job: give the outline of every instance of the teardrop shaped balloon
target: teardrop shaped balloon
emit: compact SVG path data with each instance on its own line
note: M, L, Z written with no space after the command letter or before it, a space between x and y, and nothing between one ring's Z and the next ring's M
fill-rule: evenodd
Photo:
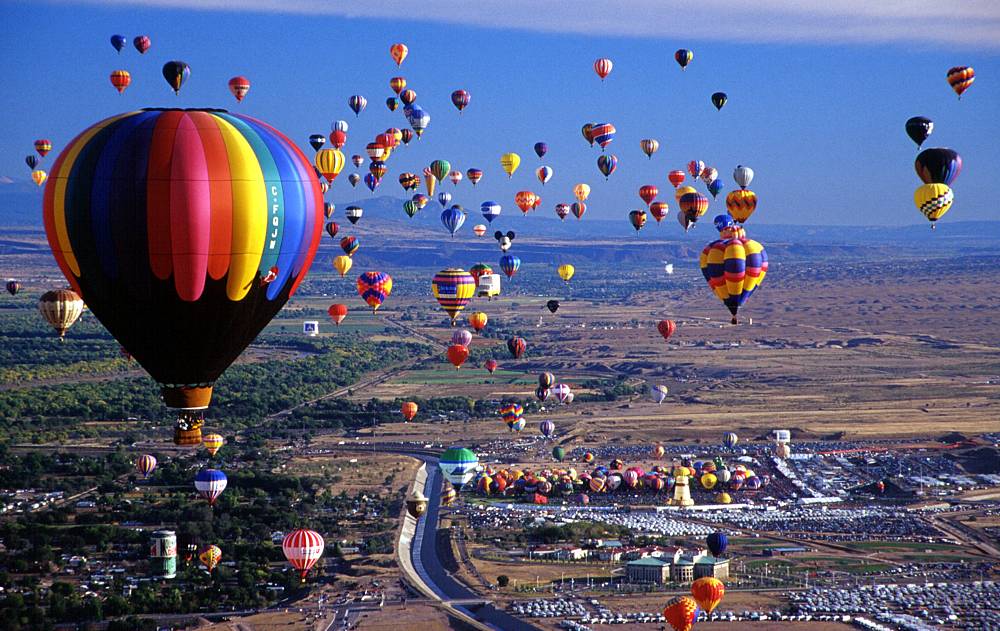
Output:
M934 123L931 119L921 116L915 116L907 120L905 124L905 130L908 136L917 144L919 149L922 145L933 132Z
M238 102L242 102L250 88L250 82L245 76L237 76L229 79L228 86L230 91Z
M723 92L714 92L711 97L712 104L718 109L716 110L721 110L728 100L727 94Z
M187 63L177 60L169 61L162 66L162 74L164 78L177 95L180 89L190 76L190 68Z

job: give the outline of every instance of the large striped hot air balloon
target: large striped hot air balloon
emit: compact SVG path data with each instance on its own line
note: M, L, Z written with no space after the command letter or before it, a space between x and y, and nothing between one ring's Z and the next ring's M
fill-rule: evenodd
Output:
M42 316L55 330L63 340L67 330L78 320L84 309L84 302L77 293L68 289L60 289L46 292L39 298L38 309Z
M732 314L732 324L738 324L737 314L740 307L747 301L763 280L768 268L768 261L765 249L760 243L743 237L713 241L705 247L700 257L700 266L703 274L710 287L716 295L726 306Z
M222 447L225 443L225 439L222 435L215 433L204 435L203 444L211 456L214 456Z
M384 301L391 293L393 282L391 276L383 272L375 271L370 271L362 274L357 281L357 289L359 294L372 309L374 314L377 311Z
M592 140L601 146L602 150L614 140L616 133L616 129L614 125L609 123L598 123L592 128L590 134Z
M95 124L70 142L56 161L45 192L43 216L48 240L61 271L101 323L161 386L166 405L183 410L174 439L180 444L201 444L199 411L209 405L214 382L284 305L310 268L322 231L322 193L309 160L286 136L260 120L219 110L150 109L121 114Z
M454 487L459 488L473 479L479 467L479 460L475 453L466 448L452 447L444 451L439 459L439 467L446 480L451 483Z
M737 434L733 432L726 432L723 436L723 444L730 450L734 449L739 440Z
M201 497L205 498L212 506L227 486L228 482L227 476L220 470L214 469L202 469L196 474L195 481L195 487Z
M304 582L307 574L323 554L325 545L323 537L315 531L307 529L298 529L287 534L282 541L282 550L286 558L293 568L299 571L301 581Z
M757 203L757 198L754 192L748 189L738 189L729 193L726 198L726 204L729 215L739 223L745 223L756 209Z
M448 268L437 273L432 280L432 288L433 294L443 309L450 317L453 326L458 315L470 301L474 295L476 287L476 281L471 274L460 268Z
M142 454L136 461L136 470L143 475L143 477L148 479L157 466L157 460L153 455L147 454Z
M527 346L525 340L520 337L512 337L507 340L507 347L511 355L515 359L519 359L525 351Z
M685 596L672 598L665 606L662 613L665 619L675 631L691 631L696 617L698 605L692 598Z

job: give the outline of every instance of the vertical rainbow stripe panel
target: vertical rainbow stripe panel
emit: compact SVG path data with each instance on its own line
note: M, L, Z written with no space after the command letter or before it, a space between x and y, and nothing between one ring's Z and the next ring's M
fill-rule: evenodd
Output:
M161 384L199 384L214 381L292 295L312 263L321 236L323 203L319 183L307 157L285 136L260 120L219 110L150 109L121 114L96 123L71 141L54 163L45 193L43 215L48 240L61 271L106 327Z

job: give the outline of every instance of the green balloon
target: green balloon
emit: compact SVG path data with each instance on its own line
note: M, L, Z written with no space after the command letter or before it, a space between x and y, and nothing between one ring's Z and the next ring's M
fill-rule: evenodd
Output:
M403 204L403 208L407 215L411 218L420 210L419 204L412 200L408 200Z
M430 168L432 173L439 183L443 183L443 181L451 170L451 164L446 160L442 160L435 160L431 163Z

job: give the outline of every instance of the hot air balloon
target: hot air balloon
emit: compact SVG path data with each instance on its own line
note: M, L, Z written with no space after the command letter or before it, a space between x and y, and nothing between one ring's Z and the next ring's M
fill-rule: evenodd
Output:
M457 493L453 486L449 484L446 488L442 490L440 497L440 503L442 507L447 507L453 505L457 498Z
M708 185L708 190L713 197L713 199L717 198L718 193L722 191L724 187L723 182L719 179L714 179Z
M450 316L452 327L458 315L472 299L476 288L476 281L471 274L459 268L448 268L437 273L432 280L432 288L433 294L442 308Z
M655 139L648 138L640 140L640 147L644 154L646 154L650 160L652 155L658 151L659 147L659 142Z
M440 218L441 222L450 233L453 238L455 234L464 223L466 216L464 209L458 205L454 205L449 208L444 210L441 214Z
M658 330L665 340L667 340L673 335L676 330L676 325L673 320L666 319L660 321L657 326Z
M190 76L190 67L184 61L175 60L166 62L162 68L162 75L175 94L179 94L179 90Z
M569 282L575 273L575 267L570 264L562 264L557 268L557 272L560 278L565 282Z
M39 300L38 309L42 316L55 330L61 339L64 339L66 331L75 323L82 313L84 308L84 302L77 293L69 289L60 289L45 292Z
M588 208L584 202L574 202L570 207L572 214L579 220L580 220Z
M414 130L410 129L402 129L400 132L400 140L404 145L408 145L412 141L415 136ZM421 123L424 129L429 122L429 116L426 120Z
M575 185L573 190L575 198L580 202L584 202L590 196L591 188L588 184L580 183Z
M405 78L401 76L398 76L390 78L389 85L392 91L398 96L406 88L407 82Z
M314 161L316 167L320 173L328 182L332 182L337 177L344 167L345 161L344 155L340 150L328 148L317 151Z
M697 160L693 160L688 163L687 169L689 174L696 180L699 178L702 172L706 167L704 161Z
M204 435L203 442L204 446L211 456L214 456L222 448L225 443L225 439L222 435L215 433Z
M663 385L651 385L649 391L650 398L657 404L661 404L667 397L669 392L667 386Z
M521 160L519 155L511 152L503 154L500 159L500 162L503 169L510 179L519 166Z
M644 185L639 189L638 196L645 202L647 206L655 199L659 192L657 187L652 185Z
M555 206L555 211L560 220L564 220L566 216L570 213L571 208L569 204L560 203Z
M327 138L322 134L313 134L309 136L309 143L315 151L319 151L323 147L326 142Z
M367 187L373 192L381 184L381 179L377 177L371 173L366 173L363 179ZM356 223L355 219L352 223ZM360 218L360 215L357 217Z
M548 150L547 144L543 142L538 142L534 144L534 150L537 156L540 158L544 157Z
M47 171L37 169L32 172L31 176L35 184L40 187L44 184L48 177Z
M426 111L419 107L413 107L407 117L407 119L413 131L417 137L421 137L428 126L431 119L430 115ZM413 90L407 90L402 94L413 93Z
M392 288L392 280L391 276L383 272L375 271L368 271L359 276L357 283L357 290L362 299L372 308L373 314L377 311L384 301L390 295Z
M413 111L416 110L416 106L411 105L416 101L417 93L412 89L407 89L399 94L401 100L404 105L404 111L408 117L411 116Z
M738 324L737 310L746 302L766 276L768 265L767 256L763 246L758 242L742 237L727 239L719 239L707 245L702 252L700 258L700 266L703 274L710 287L716 295L726 306L732 314L732 324Z
M353 173L348 176L348 180L350 184L354 187L361 180L361 176L357 173Z
M471 183L475 186L481 179L483 175L483 170L476 168L471 168L466 171L466 176Z
M616 130L615 126L609 123L600 123L595 125L591 130L591 138L603 149L613 141L616 134Z
M723 443L728 449L733 450L738 442L738 435L733 432L726 432L723 436Z
M401 407L401 412L406 423L414 419L418 411L418 404L412 401L408 401L403 403Z
M484 218L490 223L497 217L500 215L502 208L500 204L494 201L484 201L481 205L481 212Z
M196 474L195 481L195 487L201 497L207 500L213 506L215 502L225 489L228 482L226 475L222 471L215 469L202 469Z
M602 81L609 75L613 68L613 63L611 59L605 58L599 58L594 62L593 66L595 73L599 76Z
M708 211L709 201L707 197L697 192L690 193L686 193L679 198L678 203L681 214L684 216L686 228L693 224Z
M477 333L482 331L488 323L488 315L482 312L477 312L469 315L468 320L470 325Z
M408 47L404 44L400 43L396 43L390 46L390 55L397 65L397 67L401 66L408 54Z
M50 152L52 148L52 144L50 140L44 139L39 139L34 141L34 147L37 153L43 158Z
M712 94L711 99L712 104L719 110L727 103L728 97L726 93L722 92L716 92Z
M515 194L515 203L525 215L536 207L536 203L538 196L534 193L530 191L520 191Z
M443 209L448 207L452 199L451 193L445 191L441 191L437 196L437 200Z
M664 201L654 201L649 206L650 213L658 223L667 216L669 209L668 203Z
M919 178L926 184L935 183L944 184L950 186L961 172L963 164L961 156L952 149L936 147L921 151L915 161L915 169Z
M339 225L335 222L332 221L327 223L325 228L327 233L334 239L339 230Z
M560 404L567 404L571 401L570 397L572 393L571 387L568 384L560 383L553 386L551 390L552 395L558 400Z
M705 576L695 580L692 585L691 592L694 599L706 614L711 614L723 599L725 592L725 587L723 583L716 578L709 576Z
M341 131L346 134L349 130L349 123L345 120L335 120L331 125L331 131Z
M687 65L692 61L693 57L693 52L689 50L685 49L678 49L675 53L674 57L676 62L679 64L682 69L686 69Z
M363 215L363 210L360 206L348 206L345 210L345 215L351 224L356 225Z
M446 160L439 159L432 161L429 167L433 176L435 177L438 182L442 182L447 176L451 169L451 164Z
M558 462L562 462L565 456L565 449L560 446L555 446L552 450L552 455L554 459Z
M367 105L367 99L361 95L351 95L348 100L348 104L351 110L359 117L361 111L365 109Z
M198 559L202 563L209 573L212 573L222 557L222 551L217 545L208 545L201 549L198 555Z
M587 140L591 147L593 146L594 142L592 135L592 131L596 123L587 123L581 127L581 132L586 141Z
M728 545L728 538L726 534L722 532L713 532L706 536L706 545L712 555L718 557L725 553Z
M355 167L361 167L363 164L365 159L362 155L355 154L351 156L351 160Z
M460 344L452 344L447 348L446 355L449 361L454 365L456 369L459 369L464 362L468 359L469 353L468 347Z
M550 420L545 420L540 423L539 428L542 435L546 438L550 438L554 434L555 428L554 423Z
M451 100L454 106L461 112L469 105L471 98L470 92L460 89L454 91L451 95Z
M495 372L498 367L498 362L494 359L489 359L484 363L484 367L492 376Z
M115 34L110 37L111 44L116 50L119 54L126 44L127 40L125 36L119 34Z
M137 458L135 466L137 471L142 474L147 480L156 468L157 464L157 460L153 455L147 454L143 454Z
M668 173L668 179L672 185L676 188L682 183L683 183L686 177L684 171L680 170L673 170Z
M462 181L463 175L461 171L455 170L451 170L448 175L449 180L456 186Z
M553 299L546 302L546 307L553 315L557 311L560 305L559 301Z
M488 274L492 274L493 272L491 267L483 263L476 263L471 267L469 271L470 273L476 281L478 283L481 276Z
M512 357L516 360L520 358L524 353L527 347L526 342L522 337L512 337L507 340L507 347Z
M931 119L921 116L916 116L907 120L905 124L905 130L908 136L917 144L919 149L924 141L932 134L934 124Z
M597 160L598 170L604 175L607 180L612 173L617 169L618 159L614 154L602 154Z
M553 168L546 166L540 166L536 171L536 175L537 179L541 182L543 186L552 178L553 172Z
M394 112L398 109L400 102L398 98L392 97L387 97L385 102L387 108L390 112Z
M939 183L927 183L915 190L914 201L917 208L932 224L942 217L949 210L952 205L954 197L952 190L948 185Z
M698 605L692 598L685 596L680 596L672 599L666 604L662 612L665 619L672 627L676 631L691 631L696 618Z
M348 308L342 304L333 304L328 309L328 315L335 324L339 326L343 320L348 316Z
M115 70L110 75L110 82L121 95L131 82L131 74L126 70Z
M137 51L141 54L145 54L149 49L151 45L151 41L149 37L145 35L136 36L133 40L133 44Z
M300 574L300 578L303 583L307 574L323 554L325 543L323 537L315 531L307 529L297 529L287 534L282 541L282 550L286 559Z
M735 182L743 189L748 188L754 178L754 171L749 167L738 165L734 170L733 177Z
M21 287L21 283L13 279L9 279L6 284L6 289L10 295L14 296L20 291Z
M700 178L705 184L707 186L709 185L718 178L718 171L714 167L706 166L701 173Z
M351 256L359 249L359 240L353 236L348 236L341 239L340 244L341 249L345 252L346 255Z
M948 69L947 78L949 84L960 100L964 92L971 86L975 79L975 73L972 67L964 66L959 66Z
M757 198L754 192L748 189L739 189L729 193L726 198L726 204L728 213L736 222L745 223L756 209L757 203Z
M643 210L634 210L629 212L629 220L638 235L639 230L646 224L647 218L647 213Z
M467 347L471 344L473 337L469 331L464 329L458 329L453 332L451 340L451 344L460 344Z
M250 82L245 76L235 76L229 80L228 85L230 91L238 102L242 102L250 88Z
M520 266L521 262L519 258L513 255L506 254L500 258L499 265L504 274L509 278L510 278L516 273Z

